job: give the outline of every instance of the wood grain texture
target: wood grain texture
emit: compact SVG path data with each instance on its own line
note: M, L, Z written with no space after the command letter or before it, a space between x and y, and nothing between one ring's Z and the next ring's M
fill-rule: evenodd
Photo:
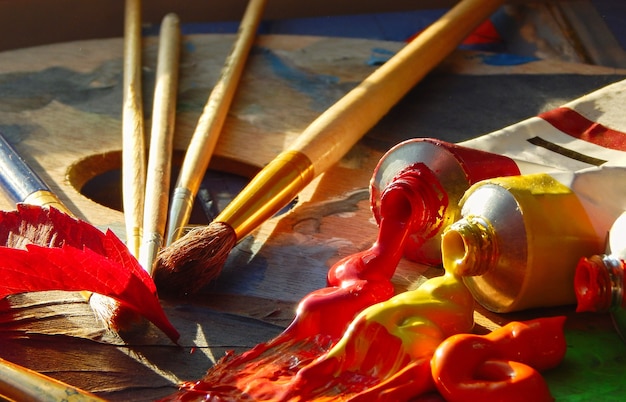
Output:
M325 285L325 275L330 265L343 257L371 246L378 231L369 207L368 183L375 165L388 147L404 139L432 134L449 141L460 141L504 126L623 78L625 71L549 60L502 65L489 62L489 53L457 52L416 88L373 129L343 159L305 188L293 210L269 220L233 250L220 278L190 300L162 300L167 314L182 335L180 346L174 346L152 326L126 339L105 331L92 317L89 305L76 293L55 292L17 295L0 302L0 356L115 401L148 401L173 393L179 380L196 380L228 349L243 351L278 334L292 320L296 303L306 294ZM76 215L102 228L110 228L124 239L123 215L119 210L99 204L81 193L79 188L95 176L120 169L122 77L122 38L74 42L0 53L0 108L0 130ZM377 68L376 63L401 48L401 43L316 37L263 36L257 39L210 168L250 176L278 153L320 113ZM179 151L186 149L198 117L234 39L234 35L199 35L183 37L174 146ZM572 307L504 316L477 311L477 332L484 332L513 319L565 312L573 318L569 326L611 329L606 317L574 316ZM402 260L393 281L400 292L442 271ZM144 88L152 89L156 64L157 40L147 39L143 49ZM119 186L105 189L119 202ZM3 210L15 207L5 200L0 200ZM144 102L149 106L153 100L146 95Z

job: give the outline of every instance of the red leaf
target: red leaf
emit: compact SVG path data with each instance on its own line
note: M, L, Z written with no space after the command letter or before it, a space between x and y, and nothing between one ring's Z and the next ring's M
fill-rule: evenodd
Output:
M174 341L180 336L167 318L158 300L155 284L121 240L110 230L104 233L86 222L75 219L54 209L20 204L15 212L0 211L0 278L0 298L17 293L52 290L77 291L85 290L111 297L150 320Z

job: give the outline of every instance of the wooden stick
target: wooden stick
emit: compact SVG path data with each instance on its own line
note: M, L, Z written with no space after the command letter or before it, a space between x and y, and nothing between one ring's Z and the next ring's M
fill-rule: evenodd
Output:
M85 391L37 372L2 359L0 359L0 396L15 401L59 401L90 402L103 401L105 400Z
M207 227L194 229L162 251L156 261L153 276L160 292L193 293L218 275L232 247L286 205L318 175L340 160L361 137L370 129L415 85L457 47L459 43L502 4L502 0L463 0L428 27L383 65L313 121L295 141L260 171L252 180Z
M161 29L155 87L147 173L143 222L143 238L139 256L140 263L150 274L152 270L152 264L163 243L167 217L171 166L175 120L181 35L178 15L171 13L163 18Z
M123 143L122 148L122 179L123 205L126 227L126 242L131 253L137 257L140 249L145 185L145 155L144 124L141 85L141 0L126 0L125 6L123 87L122 132Z
M200 117L185 156L177 181L176 187L172 196L167 234L167 245L179 238L183 227L188 223L192 208L193 202L210 161L244 68L245 63L256 34L267 0L250 0L240 25L238 34L231 52L227 58L219 79L211 93Z

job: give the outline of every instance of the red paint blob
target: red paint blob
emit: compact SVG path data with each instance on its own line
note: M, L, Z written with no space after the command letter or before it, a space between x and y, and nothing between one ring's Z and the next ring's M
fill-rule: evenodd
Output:
M438 389L447 401L467 402L483 400L532 401L541 402L554 401L545 381L539 372L556 367L564 358L567 346L563 330L565 316L543 318L521 322L512 322L486 335L464 334L453 335L440 344L431 362L432 374Z

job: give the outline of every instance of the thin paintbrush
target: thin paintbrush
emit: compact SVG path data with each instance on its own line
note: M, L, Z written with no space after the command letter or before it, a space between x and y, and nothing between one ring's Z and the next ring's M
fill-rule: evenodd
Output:
M133 256L138 257L141 240L145 184L145 150L143 104L141 80L141 0L126 0L125 4L123 66L122 142L122 193L127 247ZM119 331L126 331L143 322L140 315L130 309L122 307L120 303L113 299L99 294L93 294L90 299L90 305L96 316L111 329Z
M194 229L161 252L155 263L154 279L160 291L185 294L196 291L213 278L218 275L231 249L248 234L289 202L318 175L335 163L409 91L423 77L457 47L460 42L501 5L502 0L463 0L427 28L395 55L310 124L294 143L263 168L234 200L206 227Z
M23 203L45 207L53 207L71 216L75 216L60 200L52 191L48 185L44 182L8 142L0 132L0 186L11 200L16 203ZM132 322L138 315L132 310L119 315L120 304L114 299L101 295L85 291L80 293L89 301L90 306L96 317L109 328L115 330L123 329L127 322Z
M57 401L80 402L91 402L104 401L104 399L100 398L95 395L60 381L41 374L37 372L2 359L0 359L0 397L13 401Z
M225 62L218 81L211 92L200 117L185 155L172 197L167 232L167 246L179 238L183 229L188 223L191 213L194 199L197 194L200 184L208 166L233 98L245 65L246 60L253 43L264 8L267 0L250 0L243 16L235 42L232 49Z
M180 49L180 32L179 19L176 14L168 14L163 19L161 27L155 86L146 184L142 242L139 257L139 263L151 274L153 261L163 244L166 224L169 193L171 164L173 149L173 142L178 81L178 72Z
M142 101L141 70L141 0L126 0L125 7L124 37L123 90L122 125L122 183L123 203L126 231L126 242L130 252L138 258L140 248L144 201L145 181L145 154L144 121Z

